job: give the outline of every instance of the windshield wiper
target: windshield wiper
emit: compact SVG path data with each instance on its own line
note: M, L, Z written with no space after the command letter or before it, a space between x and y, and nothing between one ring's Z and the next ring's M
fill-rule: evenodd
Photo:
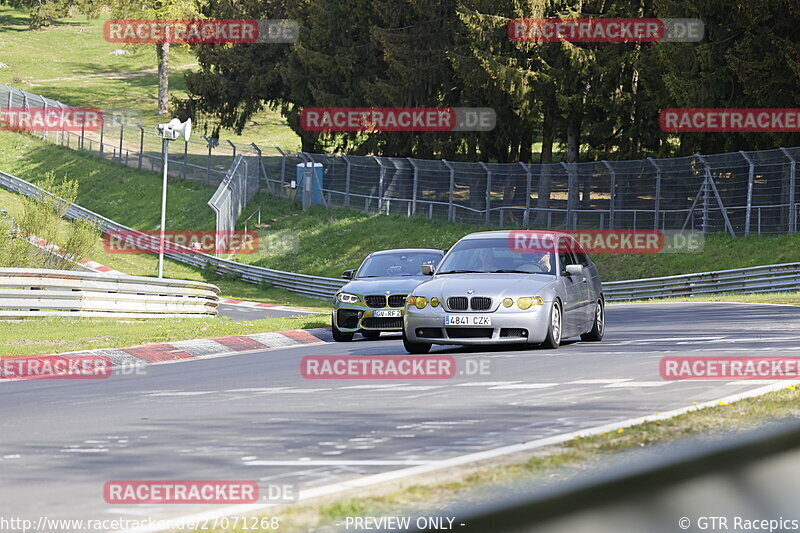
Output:
M517 273L528 274L532 274L533 272L519 270L509 269L500 269L496 270L493 270L489 272L492 273Z
M468 270L464 270L458 269L456 270L451 270L440 272L436 272L436 274L451 274L456 273L454 274L473 273L487 273L484 271Z

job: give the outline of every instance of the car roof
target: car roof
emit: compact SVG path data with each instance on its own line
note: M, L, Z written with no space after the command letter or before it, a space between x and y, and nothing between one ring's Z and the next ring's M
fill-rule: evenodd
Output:
M376 251L371 253L370 256L387 254L392 253L415 253L424 252L444 254L444 250L439 249L427 248L401 248L399 249L391 249Z
M574 239L574 237L568 233L548 230L526 230L518 229L516 230L497 230L472 233L463 237L462 240L468 240L486 238L507 238L518 233L525 232L526 234L547 235L554 237L566 237Z

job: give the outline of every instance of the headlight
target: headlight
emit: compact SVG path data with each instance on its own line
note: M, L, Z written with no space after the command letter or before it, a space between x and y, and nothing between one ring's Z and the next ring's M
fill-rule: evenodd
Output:
M511 298L505 298L502 303L503 303L503 306L507 308L511 307L513 304L513 299Z
M414 305L419 309L423 309L427 304L427 297L417 296L415 299L415 303Z
M518 299L517 304L519 308L525 310L529 308L534 305L543 305L544 301L539 295L534 297L522 297Z
M430 302L430 305L433 307L438 307L440 303L439 299L435 297L433 297Z
M347 303L352 304L358 303L360 299L359 296L347 293L342 292L337 294L337 298L339 302Z

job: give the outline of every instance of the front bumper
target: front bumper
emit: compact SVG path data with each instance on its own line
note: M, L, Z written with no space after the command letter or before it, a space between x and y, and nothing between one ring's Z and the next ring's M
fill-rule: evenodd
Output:
M340 331L348 333L353 333L363 330L370 331L393 332L400 332L403 328L403 316L405 312L403 308L394 308L390 307L380 308L369 308L357 305L338 302L333 308L333 316L337 327ZM401 317L388 318L384 317L380 318L374 316L374 311L387 311L385 310L400 311Z
M501 308L491 312L464 312L450 313L443 310L441 306L434 308L428 306L421 310L409 305L404 316L404 328L406 337L409 341L422 343L466 345L497 344L542 343L545 339L548 332L551 303L546 301L544 305L533 306L527 310ZM444 326L445 314L472 315L487 315L491 317L491 326Z

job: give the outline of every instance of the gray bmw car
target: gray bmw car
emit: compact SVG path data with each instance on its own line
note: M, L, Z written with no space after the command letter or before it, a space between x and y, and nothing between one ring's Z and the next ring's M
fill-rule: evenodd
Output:
M332 328L334 341L351 341L355 333L359 333L368 338L377 338L381 332L398 332L402 330L402 318L407 295L419 284L429 278L422 274L422 267L434 268L443 257L445 251L436 249L392 249L372 253L364 260L359 268L343 272L342 277L351 280L334 295L332 317Z
M520 230L475 233L462 238L450 249L437 267L424 267L425 273L433 276L416 287L407 299L403 333L404 348L411 353L427 353L433 344L486 344L523 343L538 344L547 348L557 348L562 339L579 336L585 341L600 341L604 331L604 301L599 273L595 265L573 237L565 233Z

